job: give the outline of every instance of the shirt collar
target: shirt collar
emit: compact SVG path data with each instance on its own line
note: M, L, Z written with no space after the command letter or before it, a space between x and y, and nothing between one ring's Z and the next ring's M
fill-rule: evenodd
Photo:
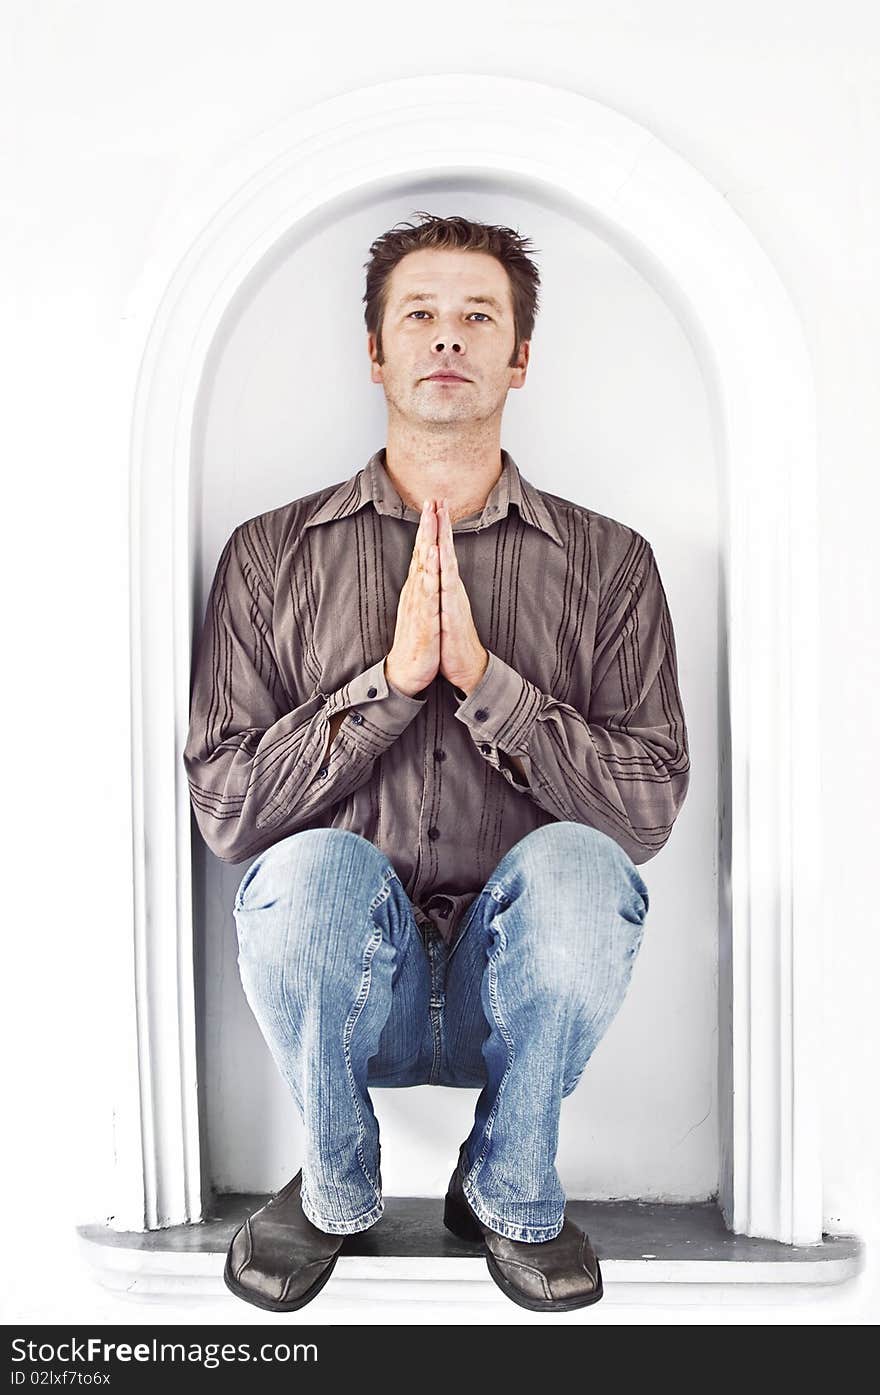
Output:
M386 452L384 447L372 455L364 468L338 486L305 523L306 528L352 515L370 502L378 513L419 523L420 513L403 502L386 468ZM563 540L540 493L520 472L512 456L501 448L502 469L480 512L457 521L453 526L454 532L477 531L489 526L507 515L510 504L515 504L523 520L542 531L558 544L564 546Z

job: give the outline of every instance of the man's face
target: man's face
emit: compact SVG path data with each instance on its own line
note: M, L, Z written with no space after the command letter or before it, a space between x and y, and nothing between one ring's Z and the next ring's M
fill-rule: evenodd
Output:
M382 325L383 364L378 364L376 335L368 334L372 382L383 385L388 407L413 424L473 423L501 415L509 388L524 385L529 351L528 341L521 344L515 367L510 365L516 337L509 279L503 265L488 253L460 250L423 249L407 254L395 267L386 286L386 309ZM444 370L460 375L466 381L431 378Z

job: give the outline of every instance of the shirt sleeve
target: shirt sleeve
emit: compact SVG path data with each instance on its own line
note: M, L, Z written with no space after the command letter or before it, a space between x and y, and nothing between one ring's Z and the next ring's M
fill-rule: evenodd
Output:
M468 696L455 687L456 718L467 725L480 753L518 790L558 818L594 826L618 841L636 865L647 861L664 846L687 793L690 767L687 730L679 688L674 633L666 597L651 547L647 544L602 616L593 655L589 710L585 713L555 699L491 651L484 676ZM502 757L513 754L525 768L529 784L523 784Z
M276 660L273 637L271 584L246 523L234 529L221 554L212 585L192 673L189 729L183 757L195 819L207 845L222 861L241 862L298 829L309 825L369 778L375 762L425 706L426 699L410 697L387 683L383 657L329 694L316 693L292 710ZM348 712L324 761L332 716L343 710Z

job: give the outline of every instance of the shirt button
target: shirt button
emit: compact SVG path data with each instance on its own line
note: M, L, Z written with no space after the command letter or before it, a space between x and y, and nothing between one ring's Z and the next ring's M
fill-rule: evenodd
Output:
M490 744L485 742L480 744L480 751L487 755L491 753L492 748Z
M428 829L428 836L432 841L437 840L440 836L440 830L435 826L433 826Z
M328 767L325 765L319 768L318 774L321 778L325 778L328 773Z
M436 761L442 761L446 759L446 752L441 748L435 749L433 754Z
M352 721L356 724L362 724L364 720L363 715L358 712L352 712L350 715Z
M476 720L481 722L486 720L488 718L489 714L488 710L484 708L476 709L475 716Z
M367 695L369 698L373 698L377 695L377 691L376 687L372 686L367 690Z

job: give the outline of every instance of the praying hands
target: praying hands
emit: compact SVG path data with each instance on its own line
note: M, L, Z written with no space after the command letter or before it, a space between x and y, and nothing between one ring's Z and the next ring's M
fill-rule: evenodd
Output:
M453 686L469 694L485 672L489 656L477 633L466 590L459 574L447 499L425 499L408 575L400 596L394 641L385 663L386 679L402 691L412 696L426 688L439 670Z

